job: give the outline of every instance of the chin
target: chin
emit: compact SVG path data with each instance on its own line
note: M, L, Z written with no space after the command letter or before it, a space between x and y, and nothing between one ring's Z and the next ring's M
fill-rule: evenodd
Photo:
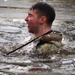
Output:
M29 30L28 30L31 34L33 32Z

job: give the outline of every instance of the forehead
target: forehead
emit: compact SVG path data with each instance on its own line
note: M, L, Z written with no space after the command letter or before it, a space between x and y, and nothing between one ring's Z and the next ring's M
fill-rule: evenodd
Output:
M32 14L36 15L40 14L37 12L39 11L35 9L33 10L34 9L29 9L28 14Z

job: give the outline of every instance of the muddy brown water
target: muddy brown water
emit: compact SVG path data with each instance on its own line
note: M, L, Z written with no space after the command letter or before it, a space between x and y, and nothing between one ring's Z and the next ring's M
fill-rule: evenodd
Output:
M0 75L43 75L41 74L46 75L75 75L75 50L74 52L75 48L75 0L0 0ZM51 55L49 59L45 59L39 58L37 59L36 57L32 59L24 54L23 55L24 50L22 49L16 52L19 52L17 53L15 52L8 56L4 56L4 54L5 54L11 50L15 49L15 48L23 43L24 39L28 37L31 34L29 33L28 32L26 22L24 20L25 16L26 17L28 9L31 5L39 1L44 1L50 4L55 8L56 14L56 18L53 24L53 29L56 30L61 31L63 33L63 37L62 42L64 45L64 49L65 47L66 51L61 51L64 53L60 54L57 54Z

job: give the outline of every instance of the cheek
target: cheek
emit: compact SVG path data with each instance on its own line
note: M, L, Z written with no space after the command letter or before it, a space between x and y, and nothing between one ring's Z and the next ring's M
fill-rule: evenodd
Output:
M36 26L38 22L36 19L31 19L30 22L31 25Z
M30 27L37 28L39 23L39 19L37 17L33 18L35 17L31 18L29 18L29 23Z

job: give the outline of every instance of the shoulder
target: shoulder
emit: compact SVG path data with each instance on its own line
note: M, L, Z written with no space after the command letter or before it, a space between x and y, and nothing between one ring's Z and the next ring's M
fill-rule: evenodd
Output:
M52 32L48 34L43 36L41 40L44 41L61 41L62 39L62 33L58 31L52 31Z

